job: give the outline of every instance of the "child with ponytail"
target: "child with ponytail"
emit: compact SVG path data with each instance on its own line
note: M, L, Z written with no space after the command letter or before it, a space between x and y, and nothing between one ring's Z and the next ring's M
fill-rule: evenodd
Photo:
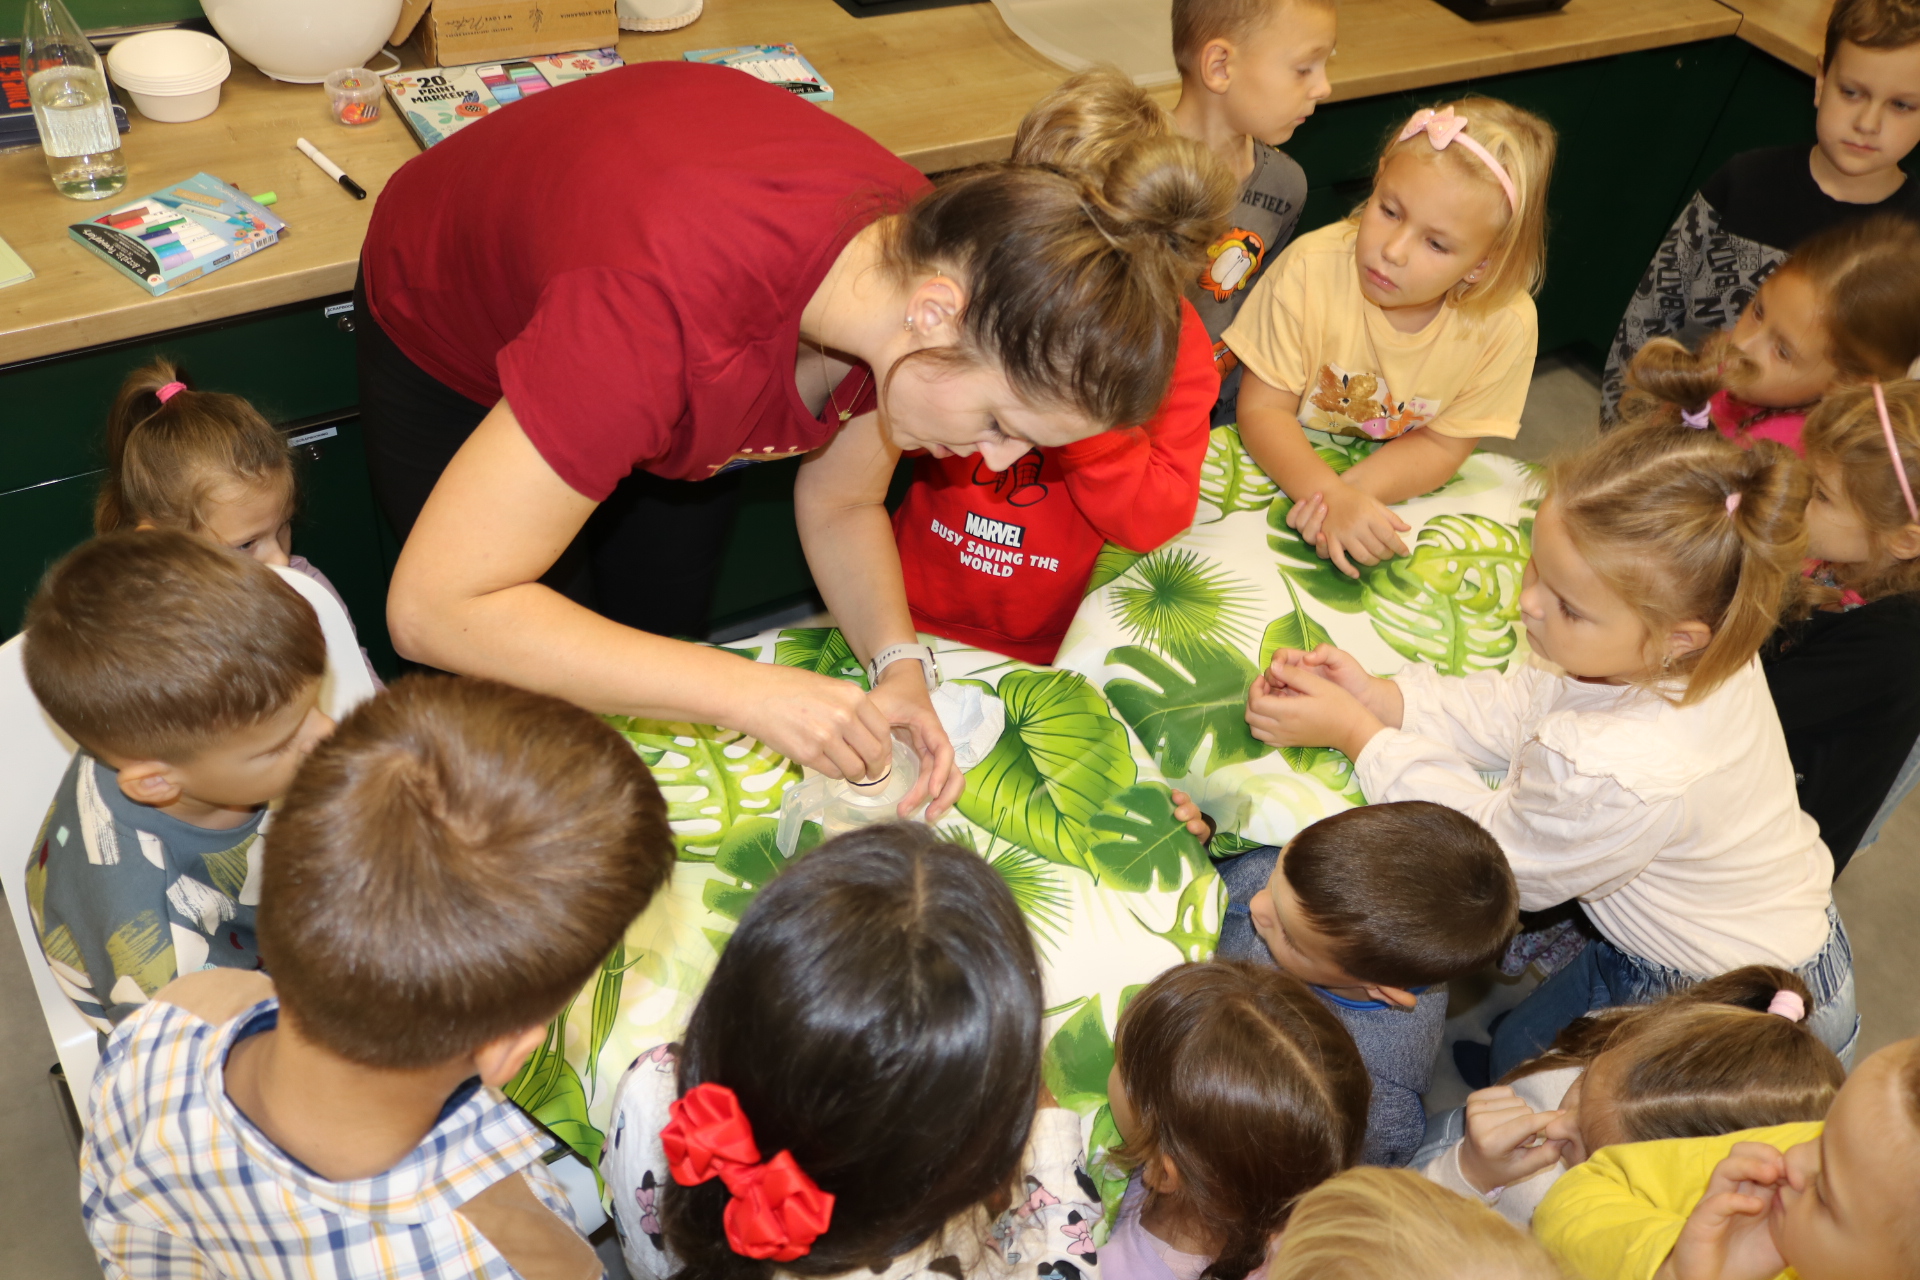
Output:
M1498 1086L1471 1093L1463 1113L1451 1113L1449 1131L1463 1134L1423 1164L1426 1177L1459 1193L1483 1200L1522 1228L1558 1177L1602 1148L1620 1143L1722 1134L1749 1128L1823 1119L1846 1074L1837 1057L1806 1030L1809 990L1800 977L1771 966L1747 966L1666 996L1650 1006L1624 1006L1586 1015L1562 1030L1549 1052L1511 1071Z
M1809 577L1800 617L1778 631L1763 652L1763 664L1795 771L1801 807L1816 820L1839 873L1868 836L1920 734L1920 512L1914 500L1920 485L1920 383L1905 381L1850 388L1827 397L1808 418L1804 435L1805 456L1813 487L1807 514Z
M147 527L175 528L205 536L256 560L306 575L325 588L348 613L344 600L324 574L303 557L291 553L291 522L298 508L299 488L293 454L283 436L242 396L191 389L173 362L162 356L133 371L125 379L109 415L105 445L107 466L95 504L95 533ZM376 688L384 687L363 648L362 654Z
M1239 1280L1260 1270L1273 1236L1285 1226L1294 1202L1315 1185L1358 1162L1365 1141L1371 1086L1361 1054L1341 1024L1304 983L1277 968L1236 961L1185 964L1169 970L1132 998L1118 1024L1108 1099L1123 1142L1111 1158L1133 1171L1111 1237L1099 1255L1106 1280Z
M1255 736L1280 746L1335 746L1353 759L1356 780L1373 801L1431 800L1472 816L1500 842L1514 870L1524 911L1577 899L1600 936L1500 1022L1491 1051L1494 1077L1544 1050L1562 1027L1592 1008L1645 1002L1747 963L1793 970L1810 989L1809 1027L1845 1061L1857 1029L1850 948L1831 898L1831 859L1795 795L1791 760L1757 656L1797 581L1805 544L1806 477L1796 458L1772 445L1746 451L1714 434L1649 425L1618 429L1550 468L1518 604L1535 660L1463 677L1443 676L1424 663L1379 680L1342 650L1280 651L1250 693L1247 718ZM1505 771L1499 786L1488 788L1479 771Z
M1038 960L1024 919L1005 881L974 852L943 842L923 824L872 826L822 844L761 890L723 951L679 1043L640 1056L620 1082L601 1164L628 1268L636 1280L770 1280L848 1275L864 1280L972 1280L976 1277L1072 1280L1095 1263L1090 1233L1103 1212L1082 1167L1079 1119L1044 1096L1040 1067L1043 1002Z
M1920 355L1920 227L1906 217L1882 214L1833 227L1807 239L1768 277L1729 333L1710 336L1694 353L1670 337L1652 339L1639 349L1625 373L1629 389L1620 402L1621 417L1628 422L1650 417L1699 429L1711 426L1735 441L1772 440L1800 453L1802 428L1815 403L1836 388L1901 378Z
M915 628L1039 664L1050 664L1074 616L1102 546L1109 541L1145 554L1191 527L1199 495L1199 470L1208 448L1211 412L1220 387L1206 327L1191 302L1179 299L1181 328L1171 383L1153 417L1059 447L1031 449L1006 466L981 455L931 454L915 462L914 480L892 522ZM1196 169L1213 177L1222 223L1232 198L1231 180L1224 166L1198 144L1176 138L1165 110L1116 68L1097 68L1070 78L1031 108L1016 134L1012 161L1079 175L1101 186L1137 165L1142 154L1161 148L1187 152ZM1196 234L1168 257L1185 277L1199 271L1206 245L1219 226L1197 227Z
M1555 144L1552 127L1535 115L1493 99L1468 98L1416 113L1388 144L1380 159L1371 196L1349 219L1297 238L1264 276L1222 338L1245 370L1238 402L1241 438L1254 459L1293 501L1287 523L1344 572L1407 552L1399 536L1409 526L1388 508L1450 480L1479 438L1516 436L1538 345L1533 297L1545 276L1545 212ZM1316 449L1316 432L1387 443L1339 474Z

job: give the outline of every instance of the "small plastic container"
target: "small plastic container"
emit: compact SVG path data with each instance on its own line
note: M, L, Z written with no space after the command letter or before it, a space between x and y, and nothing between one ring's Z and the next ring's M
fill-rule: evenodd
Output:
M162 122L188 122L211 114L219 105L221 84L229 77L231 66L227 47L220 41L197 31L178 29L140 33L117 42L105 59L112 80L127 91L136 110L151 120Z
M379 117L384 86L380 76L369 69L357 67L333 71L325 79L324 84L336 121L346 125L360 125L374 122Z

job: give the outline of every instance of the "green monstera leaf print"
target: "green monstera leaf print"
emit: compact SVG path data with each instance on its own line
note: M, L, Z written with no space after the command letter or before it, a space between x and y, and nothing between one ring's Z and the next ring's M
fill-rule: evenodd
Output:
M1233 513L1264 509L1280 492L1278 486L1254 461L1245 449L1237 427L1223 426L1212 429L1207 453L1202 462L1200 474L1200 495L1202 506L1195 524L1214 523Z
M1162 890L1171 890L1180 885L1188 868L1197 876L1212 873L1201 844L1174 815L1171 795L1163 784L1143 783L1129 788L1110 801L1105 809L1092 817L1091 826L1102 837L1089 849L1088 862L1101 884L1131 892L1148 892L1157 881Z
M1226 764L1257 759L1274 749L1252 737L1245 721L1245 703L1249 688L1258 671L1239 651L1208 639L1176 645L1171 656L1177 667L1144 647L1129 644L1110 651L1107 664L1130 667L1141 675L1146 683L1121 677L1104 685L1107 697L1169 778L1186 777L1197 771L1210 772ZM1204 742L1212 744L1203 766L1197 758Z
M1174 921L1166 931L1154 930L1136 913L1129 911L1142 928L1172 945L1185 961L1203 961L1211 958L1217 946L1221 913L1225 906L1224 885L1209 865L1203 874L1197 876L1184 887L1177 901ZM1249 842L1247 849L1260 847ZM1214 840L1217 853L1220 838Z
M683 861L712 861L725 834L741 819L777 813L783 791L801 776L801 768L764 744L737 731L712 726L647 720L617 715L606 718L631 743L649 767L668 804L668 815Z
M549 1026L545 1040L503 1089L504 1094L569 1145L589 1166L597 1171L604 1135L589 1120L587 1096L579 1076L565 1055L567 1011L563 1011Z
M1083 592L1083 598L1127 572L1134 564L1144 557L1145 553L1136 552L1114 543L1108 543L1103 546L1096 559L1093 571Z
M779 665L794 667L857 683L864 689L868 687L868 678L863 665L853 653L843 633L838 628L806 628L782 630L775 647L775 662Z
M776 843L778 820L773 818L749 818L734 825L719 844L713 866L732 880L710 879L702 888L702 901L712 912L738 921L758 892L799 857L821 843L822 829L818 823L802 823L792 860L781 855Z
M996 689L1005 709L1004 731L984 760L967 773L966 784L956 808L975 825L1052 862L1088 869L1085 852L1094 839L1090 821L1116 794L1133 785L1137 772L1122 724L1113 718L1100 694L1083 676L1071 672L1015 670L1002 677Z
M1078 1008L1051 1037L1042 1055L1043 1080L1060 1106L1083 1114L1107 1103L1109 1077L1114 1064L1114 1046L1103 1015L1101 997L1097 993L1085 998Z
M1045 946L1056 944L1064 938L1069 925L1069 894L1055 865L1025 849L990 836L983 851L972 826L966 823L954 823L937 829L943 839L982 854L988 864L1006 882L1037 940Z
M1111 607L1117 623L1137 642L1169 654L1176 646L1214 637L1236 642L1248 636L1254 615L1251 605L1255 592L1189 548L1169 547L1151 554L1133 566L1111 593Z
M1388 572L1368 578L1368 608L1377 634L1410 661L1432 662L1440 673L1458 676L1485 669L1503 670L1518 644L1515 632L1522 575L1530 551L1518 531L1484 516L1448 514L1431 519L1420 529L1411 555L1388 564Z
M1303 608L1292 579L1282 577L1293 609L1273 620L1263 632L1259 649L1259 670L1263 671L1270 665L1274 653L1282 648L1310 651L1322 644L1332 644L1332 635Z

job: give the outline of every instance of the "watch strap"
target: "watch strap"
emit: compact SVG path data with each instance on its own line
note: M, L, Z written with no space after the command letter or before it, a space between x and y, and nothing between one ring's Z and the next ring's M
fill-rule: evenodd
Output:
M911 659L922 662L928 690L939 688L941 678L934 652L929 646L916 643L903 643L891 646L875 655L868 668L870 684L877 686L886 669L896 661Z

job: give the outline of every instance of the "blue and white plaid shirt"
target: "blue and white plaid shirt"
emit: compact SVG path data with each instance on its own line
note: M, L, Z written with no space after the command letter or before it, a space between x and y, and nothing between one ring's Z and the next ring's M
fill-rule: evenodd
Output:
M218 1025L163 999L146 1004L115 1029L95 1077L92 1117L81 1160L82 1214L108 1280L445 1280L458 1276L510 1280L518 1274L474 1225L455 1210L503 1178L524 1174L538 1199L571 1226L575 1221L563 1193L539 1158L551 1143L529 1119L494 1089L478 1089L449 1109L414 1151L381 1175L353 1182L328 1182L282 1151L234 1107L223 1086L227 1052L253 1021L277 1009L277 1000L265 998Z

